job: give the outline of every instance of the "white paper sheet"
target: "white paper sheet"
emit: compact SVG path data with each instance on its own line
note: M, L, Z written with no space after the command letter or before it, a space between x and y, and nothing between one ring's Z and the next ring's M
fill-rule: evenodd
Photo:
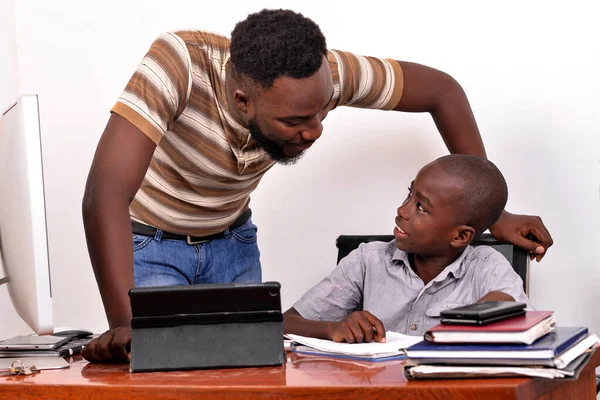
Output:
M365 343L339 343L328 340L319 339L290 334L286 335L295 342L323 351L341 354L361 356L376 356L396 354L402 354L404 349L423 340L423 336L410 336L390 331L386 331L386 343L375 342Z

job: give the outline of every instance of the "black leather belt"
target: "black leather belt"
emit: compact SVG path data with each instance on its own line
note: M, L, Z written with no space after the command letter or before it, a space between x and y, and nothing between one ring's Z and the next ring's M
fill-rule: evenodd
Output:
M225 231L210 235L201 237L181 235L163 231L162 235L162 239L183 240L191 245L206 242L215 239L223 238ZM139 223L135 221L132 221L132 233L135 234L145 236L156 236L157 228L147 225ZM241 226L249 220L252 214L250 209L246 209L229 227L228 230L232 230Z

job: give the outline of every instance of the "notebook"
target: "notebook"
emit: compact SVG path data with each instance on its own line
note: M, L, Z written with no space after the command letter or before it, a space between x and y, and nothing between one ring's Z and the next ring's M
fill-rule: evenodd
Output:
M404 350L409 347L422 340L422 336L414 336L404 335L396 332L388 331L386 334L386 343L377 342L363 343L340 343L329 340L319 339L290 334L285 335L295 342L294 350L306 354L316 354L323 355L328 354L334 356L351 357L355 359L369 360L373 361L378 359L382 360L394 357L404 356ZM296 344L303 345L300 347Z
M530 345L520 344L439 344L426 341L422 341L406 349L406 355L410 358L515 358L538 359L550 359L557 356L588 335L588 329L584 327L556 327L554 331L549 333Z
M420 379L437 379L460 378L477 378L506 377L523 376L556 379L577 379L581 371L591 357L591 354L586 352L578 357L563 369L553 368L525 367L513 366L455 366L433 365L418 365L414 366L409 363L406 364L404 370L405 375L409 380Z
M552 311L528 311L526 315L517 317L483 326L454 325L438 324L427 331L424 336L425 340L435 343L518 343L531 344L539 338L552 331L557 323Z
M411 358L412 365L455 365L470 366L474 365L481 366L528 366L564 368L575 359L585 352L591 347L598 343L598 338L595 334L590 334L572 346L556 357L547 359L513 358L473 358L469 357L447 358Z
M405 359L407 358L403 351L389 354L360 355L355 355L336 353L319 350L303 345L296 345L292 347L292 351L298 354L304 354L308 355L321 356L325 357L361 361L380 362Z

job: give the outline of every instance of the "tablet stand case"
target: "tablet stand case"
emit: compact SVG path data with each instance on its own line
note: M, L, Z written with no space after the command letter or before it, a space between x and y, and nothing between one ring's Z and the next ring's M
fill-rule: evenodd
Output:
M280 304L279 283L269 283L240 285L235 284L179 286L131 289L130 294L133 311L130 368L131 372L264 366L283 365L285 358L283 343L283 323Z

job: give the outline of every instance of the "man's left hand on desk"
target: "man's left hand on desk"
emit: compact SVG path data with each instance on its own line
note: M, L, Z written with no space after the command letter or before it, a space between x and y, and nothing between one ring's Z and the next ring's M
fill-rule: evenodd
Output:
M124 363L129 362L130 357L131 327L119 327L109 330L93 340L84 348L81 354L86 359L91 362L110 363Z

